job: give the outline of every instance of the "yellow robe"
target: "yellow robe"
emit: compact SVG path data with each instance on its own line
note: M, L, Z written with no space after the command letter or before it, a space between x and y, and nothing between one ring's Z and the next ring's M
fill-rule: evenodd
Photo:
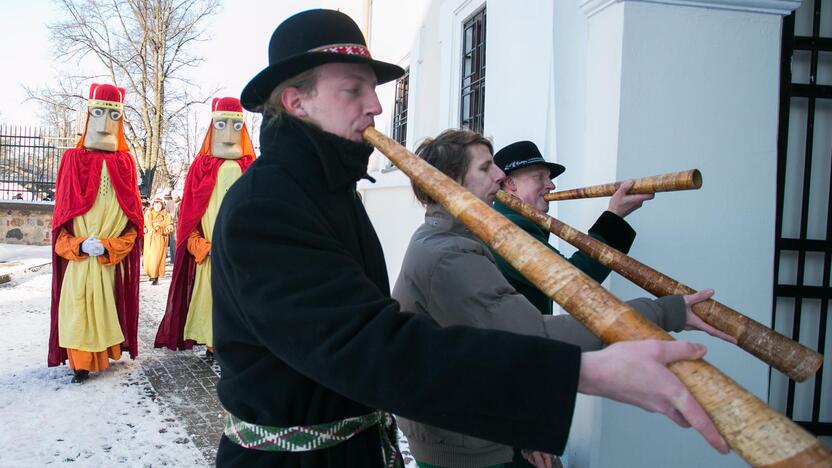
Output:
M168 236L173 229L173 223L171 217L165 209L155 213L150 207L145 213L144 217L145 231L143 251L143 261L145 272L149 278L160 278L165 276L165 265L167 254Z
M64 348L93 352L105 351L113 345L122 343L124 339L118 319L115 298L115 276L118 265L105 266L100 264L96 257L88 257L80 260L68 262L61 289L59 308L59 345ZM100 182L95 202L89 211L73 219L74 236L86 238L92 235L99 239L118 237L127 225L128 219L120 207L108 174L106 164L102 162Z
M195 282L188 311L183 338L213 347L212 320L211 273L211 259L210 254L202 263L196 265ZM211 241L215 221L223 198L230 187L242 174L240 167L236 161L230 160L224 162L218 170L217 179L205 212L201 220L201 226L205 239Z

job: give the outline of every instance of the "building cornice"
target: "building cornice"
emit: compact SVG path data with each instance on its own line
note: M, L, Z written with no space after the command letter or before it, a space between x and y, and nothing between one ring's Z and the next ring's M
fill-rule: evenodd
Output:
M579 3L581 9L588 18L616 3L627 1L633 2L654 3L669 5L725 10L786 16L800 6L802 0L583 0Z

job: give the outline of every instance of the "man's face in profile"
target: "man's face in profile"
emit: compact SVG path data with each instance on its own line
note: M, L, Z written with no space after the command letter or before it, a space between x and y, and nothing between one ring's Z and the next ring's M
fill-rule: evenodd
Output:
M315 91L302 96L298 116L312 121L325 131L356 142L362 141L362 131L374 123L374 116L379 115L382 109L375 91L376 77L371 67L365 64L339 63L330 63L319 66Z

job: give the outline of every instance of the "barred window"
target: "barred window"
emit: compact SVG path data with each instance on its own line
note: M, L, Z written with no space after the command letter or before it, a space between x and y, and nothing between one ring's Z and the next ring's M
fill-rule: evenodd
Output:
M462 35L462 74L460 108L460 127L462 127L482 134L484 127L485 75L486 65L486 10L484 6L463 23Z
M409 79L409 67L403 76L396 81L396 89L393 114L392 127L392 138L403 146L406 146L407 121L408 103Z

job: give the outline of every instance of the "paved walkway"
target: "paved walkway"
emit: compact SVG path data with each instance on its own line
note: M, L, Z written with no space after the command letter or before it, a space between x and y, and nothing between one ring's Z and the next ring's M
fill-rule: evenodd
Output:
M164 308L164 302L155 302L161 306L161 312L157 314L140 314L139 335L143 352L139 358L144 372L152 386L153 396L175 413L184 426L191 439L203 454L207 462L213 463L223 427L224 411L217 397L216 387L219 377L219 366L211 359L205 357L205 346L197 346L193 350L174 352L167 349L158 349L153 347L155 336ZM142 272L142 300L149 295L144 293L150 291L156 295L161 292L166 298L172 266L168 264L166 277L155 286L149 284L146 276Z
M146 276L142 273L141 292L144 312L148 311L150 303L154 303L154 313L140 313L139 334L142 351L140 358L142 368L152 387L152 398L157 399L171 410L183 424L192 441L204 455L207 463L213 464L224 423L224 411L217 397L216 388L220 373L219 365L211 359L205 357L205 346L197 346L193 350L176 352L165 349L153 348L156 331L164 309L164 303L159 301L159 293L163 291L165 299L169 285L172 266L168 265L168 271L165 278L161 278L157 286L150 285ZM415 468L416 464L410 454L406 439L399 432L399 443L407 467Z

